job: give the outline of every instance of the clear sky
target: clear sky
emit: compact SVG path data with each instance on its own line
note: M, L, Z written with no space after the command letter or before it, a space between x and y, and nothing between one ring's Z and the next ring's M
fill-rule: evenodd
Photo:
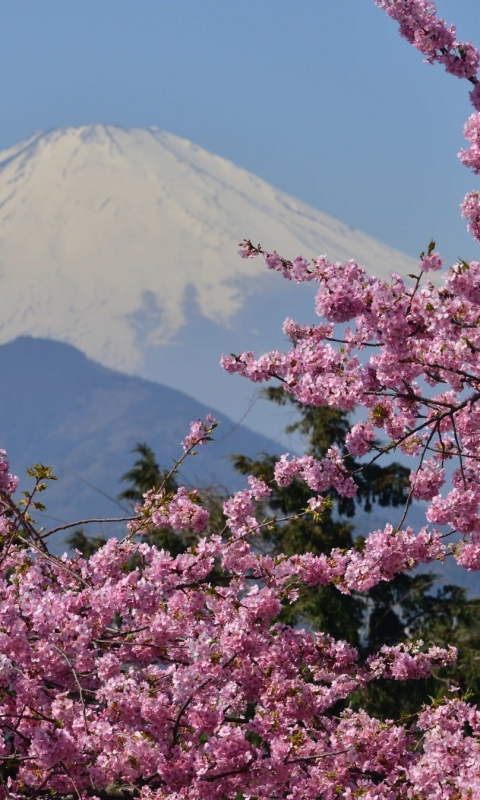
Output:
M103 0L24 0L0 2L1 111L0 148L6 148L38 130L97 122L133 127L154 125L189 139L247 169L337 218L415 256L433 236L448 259L480 257L480 247L471 243L457 209L464 193L478 185L478 179L461 166L455 155L463 143L462 126L470 112L467 84L444 74L440 68L422 64L422 56L397 36L396 25L369 0ZM440 0L438 7L444 18L457 24L459 36L480 43L480 0Z

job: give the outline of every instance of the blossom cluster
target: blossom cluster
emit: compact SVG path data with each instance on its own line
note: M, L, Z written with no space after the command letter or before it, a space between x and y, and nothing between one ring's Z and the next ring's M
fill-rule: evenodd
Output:
M5 450L0 450L0 492L11 494L15 492L18 484L18 477L13 475L9 472L10 466L8 456Z
M181 443L185 452L197 446L205 445L209 441L210 435L218 424L215 419L211 414L207 414L205 422L199 419L191 422L189 433Z
M229 499L224 502L223 509L227 522L227 526L236 537L242 537L246 534L258 531L260 528L255 515L256 509L255 503L264 500L270 496L271 490L263 480L258 479L253 476L249 476L248 480L250 488L236 493Z
M200 540L195 549L175 558L149 545L111 540L87 561L79 557L57 559L41 553L34 558L13 544L0 557L0 716L4 736L0 741L0 758L7 771L0 794L10 798L69 796L115 798L120 790L145 800L217 800L239 794L267 799L281 794L305 800L343 796L412 797L429 779L449 788L453 770L434 767L413 749L414 734L397 723L377 721L361 711L332 714L331 709L354 690L382 677L393 681L420 678L455 659L455 651L417 646L386 647L362 664L354 648L325 634L308 632L277 624L276 619L299 569L294 560L273 559L254 552L248 542L234 537L224 542L218 536ZM475 721L472 734L451 722L458 752L476 753L476 713L461 701L451 700L440 710L445 718ZM435 711L420 718L425 750L433 757L448 745L438 734ZM462 779L477 787L478 779L468 757L462 764ZM210 577L217 562L226 578L215 586Z
M447 72L457 77L471 80L476 78L480 62L480 54L478 50L471 42L457 41L456 36L456 28L452 25L448 26L443 19L437 17L435 3L430 0L375 0L376 4L398 23L400 35L426 56L426 60L430 63L441 63ZM477 100L476 95L472 102Z
M391 524L387 524L384 529L371 532L361 547L348 550L334 548L328 556L324 555L316 556L309 554L293 557L293 561L297 566L301 580L309 586L334 584L341 592L348 594L354 591L367 591L382 581L389 581L399 574L413 569L421 564L428 564L435 560L445 560L447 551L438 529L429 530L426 526L417 533L409 526L401 530L394 529Z
M178 530L191 529L198 534L205 529L209 518L209 512L200 505L198 490L189 491L184 487L180 487L170 499L166 499L162 492L147 495L143 510L150 511L149 518L154 526L159 527L166 526Z
M288 460L288 454L283 454L275 466L275 480L279 486L288 486L296 476L304 480L311 489L316 492L321 492L331 488L337 491L339 495L346 497L353 497L357 491L357 487L354 481L345 468L338 447L334 446L329 449L325 459L318 460L310 456L305 456L300 458L295 456Z
M426 56L426 61L430 63L440 63L448 73L460 78L468 80L472 86L470 93L470 100L476 112L480 112L480 83L478 77L480 61L480 51L470 42L457 40L455 26L446 24L437 14L435 3L430 0L375 0L376 4L398 23L400 34L410 43ZM465 125L464 133L471 146L469 150L462 149L459 154L460 160L476 174L480 173L480 113L473 113ZM480 241L480 197L477 191L472 191L466 195L461 205L462 216L469 221L468 228L474 238Z
M311 262L300 256L292 261L245 241L240 252L246 258L263 256L266 267L280 272L288 280L317 283L316 310L323 318L319 325L301 325L288 318L284 327L293 347L256 358L252 352L222 358L224 367L257 382L276 378L300 403L362 412L364 419L352 425L343 450L333 446L323 458L282 456L272 478L281 488L294 480L304 480L314 495L303 512L321 514L331 490L346 498L356 496L355 474L349 474L350 455L362 459L359 469L398 450L415 461L403 518L372 533L350 550L334 548L330 553L272 557L255 547L255 533L275 520L259 518L259 503L264 513L272 487L257 477L225 502L226 529L222 534L208 535L177 557L137 540L153 526L204 531L209 516L196 490L167 491L168 479L146 495L123 541L110 540L90 558L51 555L47 546L49 533L38 529L11 497L17 485L4 450L0 456L0 800L88 800L203 800L287 798L291 800L454 798L480 799L480 714L462 698L448 696L406 721L379 720L348 707L351 693L378 679L396 681L420 679L455 661L456 651L418 643L382 648L362 662L354 648L321 632L296 629L278 622L280 611L306 587L333 584L342 592L364 591L418 565L451 557L468 570L480 570L480 263L458 261L435 286L426 276L444 263L432 244L420 258L418 274L410 285L394 273L389 282L370 277L354 260L335 265L324 255ZM479 112L478 51L438 18L431 0L375 0L399 24L401 33L428 58L473 84L472 102ZM182 459L208 441L216 423L211 416L191 423ZM479 113L466 123L471 149L460 157L476 172L480 172ZM412 499L426 502L426 525L417 532L404 523ZM472 193L463 205L474 234L480 236L480 194Z

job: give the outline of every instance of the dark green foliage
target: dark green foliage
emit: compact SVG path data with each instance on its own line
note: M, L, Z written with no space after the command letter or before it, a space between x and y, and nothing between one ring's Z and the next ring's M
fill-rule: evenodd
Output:
M323 512L320 520L314 520L310 515L273 525L263 536L263 546L275 553L290 555L310 552L316 555L329 553L334 548L348 549L354 546L353 527L344 517L354 517L356 503L369 512L373 503L394 506L404 503L409 471L399 464L393 464L385 468L374 465L355 477L359 487L356 499L342 498L331 491L332 508ZM359 595L343 595L334 586L320 587L305 589L294 606L287 606L283 613L283 622L310 626L327 632L336 637L346 639L357 646L361 645L366 610L364 598ZM299 420L287 428L287 433L300 432L307 440L306 452L318 459L324 458L329 448L335 444L345 454L345 439L350 427L347 414L337 409L303 406L280 387L266 389L265 395L271 400L281 405L292 404L300 414ZM240 456L234 456L234 467L244 474L252 474L267 481L272 486L272 495L268 502L269 509L280 519L298 514L306 508L308 501L314 494L303 481L295 480L287 487L278 487L273 481L275 458L268 456L255 460ZM354 470L360 465L352 458L347 456L345 463L349 470ZM391 611L382 629L393 624L395 616ZM385 614L382 606L378 614ZM400 623L396 619L396 628Z
M165 471L162 471L156 461L155 455L152 449L145 443L137 443L136 447L131 452L139 454L139 458L135 461L133 467L121 477L121 481L129 483L131 485L118 496L120 500L124 499L135 505L142 502L144 493L152 489L159 489L162 484L167 493L174 492L177 488L177 484L174 476Z
M134 505L142 502L144 493L152 489L157 490L161 487L167 497L177 491L178 485L174 474L161 470L156 460L153 450L145 443L138 443L132 452L140 454L132 468L122 476L121 480L131 485L119 495L119 499L125 499ZM199 535L188 531L176 531L166 527L152 529L142 540L161 549L168 551L174 557L184 552L198 540ZM206 531L201 535L220 533L224 527L225 521L222 511L224 495L213 490L205 489L201 494L202 505L210 512L210 519Z
M287 428L287 433L299 432L307 439L306 453L318 459L324 458L329 448L336 444L344 455L346 455L345 440L350 428L347 414L341 410L327 407L304 406L280 387L272 387L265 390L265 396L280 405L290 404L301 414L300 419ZM353 517L355 513L355 505L362 506L365 511L370 512L373 504L397 507L405 503L405 490L409 483L410 470L397 463L381 467L377 464L365 466L362 471L356 474L355 479L358 486L358 490L355 498L341 498L332 493L337 502L339 515ZM346 456L344 463L347 469L352 472L358 469L361 464L352 457Z
M88 558L96 552L101 547L106 543L106 539L103 536L93 537L85 535L82 529L76 529L65 540L69 547L80 552L85 558Z
M364 708L370 713L385 718L396 718L416 712L429 697L440 697L450 684L472 691L476 702L480 701L480 600L468 600L464 589L454 586L436 588L433 574L400 574L391 582L382 582L366 593L343 595L333 586L305 589L294 606L287 606L282 613L282 621L321 630L357 646L363 659L383 646L422 639L427 647L434 644L445 647L451 644L459 649L459 658L455 667L439 670L428 680L400 682L376 681L351 698L351 705ZM369 512L374 504L397 507L405 504L409 470L398 464L391 464L384 468L374 463L355 476L359 489L356 499L346 500L331 493L332 509L323 512L320 521L308 516L286 521L281 520L302 511L313 494L304 482L294 480L289 487L279 487L273 482L274 458L267 456L254 460L235 455L234 464L240 472L264 478L272 487L272 495L262 512L276 514L278 521L263 534L260 546L263 550L290 555L298 553L328 554L333 547L348 548L362 543L362 538L353 539L354 527L346 520L354 515L356 505ZM276 403L293 405L300 414L300 419L288 428L287 432L300 432L306 439L306 452L316 458L324 458L329 447L336 444L345 454L345 438L350 426L346 414L336 409L302 406L280 387L266 390L265 394ZM348 456L345 462L350 470L355 470L360 464Z

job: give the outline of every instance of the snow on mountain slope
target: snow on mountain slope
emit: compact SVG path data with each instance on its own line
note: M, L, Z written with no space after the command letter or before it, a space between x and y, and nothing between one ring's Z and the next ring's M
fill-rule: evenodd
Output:
M105 365L131 372L143 372L146 354L171 341L187 323L188 299L194 297L200 318L226 329L242 310L249 295L265 298L278 277L265 273L258 261L244 261L237 256L237 242L246 236L286 255L316 256L324 252L333 260L357 259L377 275L412 271L413 260L321 213L226 160L205 151L190 142L154 128L126 130L110 126L97 125L40 133L0 154L0 284L3 300L0 321L0 344L26 334L69 342Z

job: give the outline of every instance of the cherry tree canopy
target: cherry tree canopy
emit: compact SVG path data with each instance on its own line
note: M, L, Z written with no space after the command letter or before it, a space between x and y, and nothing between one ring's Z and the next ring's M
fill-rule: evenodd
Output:
M351 692L383 677L394 681L423 677L455 660L455 650L417 644L385 647L362 663L353 647L319 632L293 629L276 621L283 603L293 602L305 586L334 584L340 592L362 591L422 563L453 558L468 571L480 569L479 462L480 446L480 263L458 261L435 286L427 275L443 266L432 242L409 284L395 273L388 282L369 277L357 263L333 264L324 255L311 263L300 257L291 262L246 241L240 250L245 257L263 256L267 267L279 271L289 280L318 282L316 309L324 321L310 328L287 319L284 330L293 342L289 352L224 357L224 367L257 382L276 378L302 403L364 412L364 421L353 424L346 441L349 452L369 463L399 450L412 459L411 484L402 521L371 533L360 546L319 556L270 557L255 547L256 534L271 521L258 517L257 504L269 497L271 486L257 478L225 503L226 526L222 534L209 535L178 557L141 542L141 535L158 525L201 532L209 519L198 494L182 487L168 492L167 481L146 495L122 541L112 540L91 557L55 557L47 551L50 532L36 528L31 516L38 492L52 475L46 467L34 467L35 488L20 506L11 497L17 485L4 452L1 459L0 644L1 791L4 798L143 798L147 800L274 798L480 798L480 713L454 690L405 721L378 720L348 706ZM470 43L456 41L455 30L437 18L434 4L425 0L377 0L377 4L399 23L401 33L433 62L472 84L471 100L479 113L478 52ZM331 488L344 498L356 495L355 474L348 473L341 452L333 446L324 458L281 456L274 477L280 487L298 478L316 493L303 513L321 517ZM465 164L480 172L480 113L473 114L465 129L471 148L460 155ZM194 422L184 444L184 458L209 440L215 421ZM480 240L480 194L471 192L462 205L473 235ZM404 523L413 497L427 501L426 526L417 532ZM350 323L339 337L335 323ZM447 477L447 460L455 465Z

